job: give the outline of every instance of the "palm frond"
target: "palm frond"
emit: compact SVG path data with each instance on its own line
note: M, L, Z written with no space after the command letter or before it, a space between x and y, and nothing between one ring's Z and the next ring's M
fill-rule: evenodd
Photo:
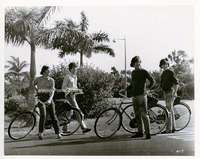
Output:
M80 29L82 32L86 32L88 29L88 24L89 26L88 21L88 20L84 12L82 10L81 15L81 20L80 25Z
M104 53L109 54L109 55L114 57L115 55L114 50L107 45L101 44L98 45L93 48L93 51L96 53L100 52Z
M109 42L108 34L104 32L100 31L101 32L95 33L92 34L92 38L94 41L101 42L106 41L104 42Z
M51 15L55 12L57 7L55 6L46 6L48 7L44 7L41 11L39 18L37 20L38 25L46 23L46 21L48 21Z

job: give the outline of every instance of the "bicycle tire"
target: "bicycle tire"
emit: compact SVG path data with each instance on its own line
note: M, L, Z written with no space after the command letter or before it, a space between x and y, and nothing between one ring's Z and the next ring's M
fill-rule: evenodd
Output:
M134 127L134 122L132 125L132 121L135 119L135 115L133 106L132 104L127 106L123 109L122 114L122 126L125 131L132 133L134 133L138 131L137 129L138 129L135 125Z
M24 112L22 113L21 113L14 118L9 125L8 130L8 134L11 139L16 140L22 139L26 137L26 136L30 134L30 133L33 129L34 128L36 123L36 119L35 115L31 112Z
M183 128L187 127L191 119L191 111L190 107L185 103L181 102L177 104L176 104L172 107L174 108L175 120L175 131L179 131L185 129Z
M64 128L67 129L68 132L62 132L61 135L64 136L68 136L73 134L80 128L82 119L83 118L81 113L78 109L74 108L71 108L72 113L69 117L66 113L70 111L68 109L64 109L58 116L60 128L60 130L64 131Z
M151 135L155 135L161 133L166 127L168 118L168 114L167 109L163 106L159 104L158 104L151 106L149 110L148 109L148 113L150 121L150 133Z
M104 139L112 137L120 128L122 123L122 117L120 111L116 108L109 108L100 113L95 121L94 128L95 133L99 138Z

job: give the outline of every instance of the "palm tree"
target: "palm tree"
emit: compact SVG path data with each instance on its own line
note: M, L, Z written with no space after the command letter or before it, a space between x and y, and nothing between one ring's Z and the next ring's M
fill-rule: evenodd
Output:
M8 64L4 66L9 70L7 71L9 72L5 73L5 79L7 83L8 84L12 86L17 92L19 95L21 92L21 90L23 86L23 82L27 76L28 72L23 71L24 68L28 66L28 63L25 61L21 61L20 62L19 57L17 57L11 56L11 60L8 60L7 62Z
M74 21L65 19L66 20L61 21L57 21L55 27L51 29L47 29L43 32L41 32L43 38L40 39L40 43L53 49L58 49L60 50L59 55L61 58L69 54L75 54L79 53L80 55L80 66L84 65L83 64L83 56L84 54L87 58L91 57L93 52L96 53L102 52L110 55L113 56L115 55L113 49L103 42L109 42L108 34L104 32L100 31L95 33L88 33L88 27L89 25L88 20L84 12L81 12L81 20L79 24L76 24Z
M35 55L36 53L36 46L40 45L38 41L38 39L42 36L39 34L44 28L43 26L45 22L49 17L55 10L55 7L32 8L27 8L19 7L17 8L13 8L6 10L5 17L5 40L7 43L11 43L17 46L24 45L24 43L28 43L30 47L31 54L30 69L30 91L32 90L33 92L33 82L35 77L36 71Z

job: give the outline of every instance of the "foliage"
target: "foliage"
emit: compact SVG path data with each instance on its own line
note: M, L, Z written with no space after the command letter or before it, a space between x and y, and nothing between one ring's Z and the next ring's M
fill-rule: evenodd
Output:
M15 57L11 56L11 60L9 60L7 61L7 65L5 65L5 68L9 69L7 70L9 71L5 73L5 84L4 82L5 88L5 96L11 96L15 94L21 94L21 92L22 88L26 87L27 83L28 80L29 82L29 73L25 71L22 70L28 66L28 63L25 61L20 61L19 57Z
M26 110L27 109L27 105L26 101L24 97L19 95L15 95L17 96L13 96L7 99L5 99L5 105L4 109L5 107L5 112L6 114L12 112L12 115L14 112L14 114L20 111Z
M107 33L101 31L94 33L88 33L88 27L89 25L88 20L84 12L81 12L81 20L78 24L75 22L71 20L67 20L67 19L61 21L57 21L55 27L50 29L45 29L45 30L41 32L41 34L43 38L40 38L40 43L53 49L59 49L60 51L58 56L62 58L66 55L71 54L73 55L79 53L80 55L80 64L82 67L83 63L83 54L87 57L91 57L92 53L92 52L97 53L101 52L104 53L114 56L115 55L113 49L108 46L105 42L109 42L109 38Z
M36 72L35 55L35 51L36 53L35 47L41 44L39 40L41 38L41 34L40 34L44 29L43 25L55 9L55 7L51 7L47 6L48 7L36 8L32 8L18 7L7 9L6 8L5 19L5 40L7 43L11 43L17 46L24 45L26 42L29 46L30 44L31 51L30 72L30 87L33 91L33 81L35 77Z

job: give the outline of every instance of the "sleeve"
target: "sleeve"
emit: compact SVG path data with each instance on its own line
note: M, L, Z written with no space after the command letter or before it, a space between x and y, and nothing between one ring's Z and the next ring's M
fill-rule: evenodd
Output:
M37 77L34 81L34 86L37 85L38 81L38 79Z
M51 85L53 91L54 89L55 91L55 82L53 78L51 78L52 86Z
M175 74L172 70L171 72L171 75L173 84L177 85L178 83L178 81L176 77L175 78Z
M146 78L148 79L150 83L149 87L150 89L154 86L155 82L152 76L145 70L146 74Z

